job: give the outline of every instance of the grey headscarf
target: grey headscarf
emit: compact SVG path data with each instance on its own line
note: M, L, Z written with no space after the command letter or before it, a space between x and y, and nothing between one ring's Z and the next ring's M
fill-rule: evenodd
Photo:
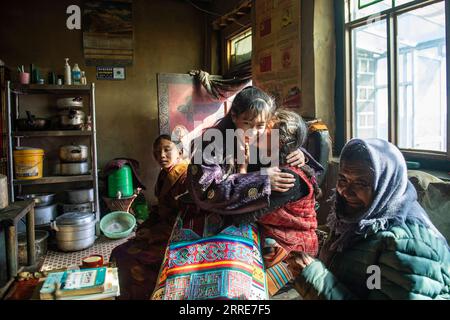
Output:
M335 236L329 247L329 251L341 251L357 238L367 236L381 230L385 230L390 226L403 224L406 220L417 222L426 226L438 237L445 239L435 227L424 210L417 201L417 192L408 179L406 163L400 151L393 145L385 140L377 139L362 140L358 139L353 139L346 144L341 154L341 160L350 147L359 144L364 145L372 164L374 171L374 200L368 209L356 218L350 219L343 216L340 204L342 198L335 192L333 209L328 218L328 225Z

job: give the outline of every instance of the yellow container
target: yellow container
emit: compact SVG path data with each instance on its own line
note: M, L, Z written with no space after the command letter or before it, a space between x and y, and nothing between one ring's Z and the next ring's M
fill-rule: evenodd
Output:
M15 175L16 179L21 180L33 180L42 178L43 174L43 168L44 150L40 149L24 147L18 147L13 151L14 159L15 171Z

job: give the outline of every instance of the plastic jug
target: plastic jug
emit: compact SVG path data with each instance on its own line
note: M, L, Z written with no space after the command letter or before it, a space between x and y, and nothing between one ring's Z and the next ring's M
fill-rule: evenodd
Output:
M130 166L126 165L121 168L111 173L108 177L108 198L119 198L128 197L132 196L134 192L132 176L132 172Z

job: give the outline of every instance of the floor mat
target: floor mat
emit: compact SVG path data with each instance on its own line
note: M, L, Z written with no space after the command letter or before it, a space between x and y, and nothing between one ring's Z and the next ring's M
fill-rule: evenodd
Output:
M98 238L93 246L85 250L76 252L65 252L53 251L49 250L47 253L40 271L47 271L52 270L63 269L68 267L81 265L81 261L83 258L93 254L98 254L102 255L104 259L104 263L108 263L112 250L116 247L126 242L130 238L134 237L135 233L131 233L129 237L124 239L114 240L109 239L102 235Z

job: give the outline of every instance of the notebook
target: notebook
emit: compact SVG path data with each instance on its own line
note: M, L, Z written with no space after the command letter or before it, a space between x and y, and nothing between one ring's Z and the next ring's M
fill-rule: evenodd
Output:
M61 272L50 273L44 282L42 289L40 291L40 296L42 300L49 300L62 297L86 295L91 294L101 293L105 291L105 283L107 268L105 267L98 268L77 270L69 270Z

